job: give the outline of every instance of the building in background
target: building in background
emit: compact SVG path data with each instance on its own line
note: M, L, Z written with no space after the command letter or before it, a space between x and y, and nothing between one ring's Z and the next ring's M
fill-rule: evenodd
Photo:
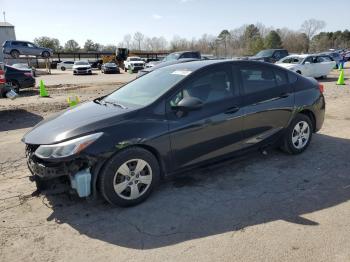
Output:
M0 62L3 62L4 59L2 51L2 44L7 40L16 40L14 25L11 24L7 22L0 22L0 50L1 48L0 55Z

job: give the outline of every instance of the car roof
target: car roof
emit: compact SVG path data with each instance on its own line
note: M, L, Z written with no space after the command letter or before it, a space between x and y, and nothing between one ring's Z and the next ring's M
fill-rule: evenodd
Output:
M249 63L256 64L267 64L262 62L256 61L249 61L249 62L245 60L232 60L226 59L228 60L201 60L193 61L182 63L178 63L166 66L167 68L171 68L174 70L182 70L195 71L204 67L216 64L232 63L241 64Z

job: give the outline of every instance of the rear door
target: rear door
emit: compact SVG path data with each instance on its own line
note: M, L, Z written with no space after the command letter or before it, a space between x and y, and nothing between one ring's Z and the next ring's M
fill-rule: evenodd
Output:
M252 146L264 141L268 142L278 135L283 128L287 126L291 117L294 105L294 96L292 92L292 86L288 80L288 75L286 71L269 65L249 65L247 64L237 69L240 75L244 94L242 109L245 114L243 125L245 143L245 147Z
M226 63L213 66L195 74L178 89L169 99L167 103L167 110L173 159L173 164L175 169L182 168L194 164L232 152L241 148L243 115L243 111L240 110L241 102L237 76L232 76L232 68L230 63ZM200 109L183 114L173 110L171 106L176 105L184 97L189 96L198 98L203 101L204 105Z

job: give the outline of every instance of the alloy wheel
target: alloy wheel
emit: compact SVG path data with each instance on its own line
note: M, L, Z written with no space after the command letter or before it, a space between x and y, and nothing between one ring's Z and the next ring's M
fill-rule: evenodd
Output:
M152 170L149 164L145 160L139 159L133 159L127 161L120 166L115 174L113 181L114 190L117 195L122 198L128 200L133 200L138 198L146 192L150 186L152 181Z
M305 121L299 121L295 126L292 133L292 142L293 146L297 149L301 149L305 147L307 144L309 140L310 136L310 128L309 124Z

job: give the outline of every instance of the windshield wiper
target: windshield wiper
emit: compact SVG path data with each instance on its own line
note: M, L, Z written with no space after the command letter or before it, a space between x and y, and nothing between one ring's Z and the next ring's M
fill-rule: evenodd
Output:
M116 102L115 101L101 100L102 103L106 104L110 104L116 106L117 106L123 109L127 109L127 107L123 106L123 105Z

